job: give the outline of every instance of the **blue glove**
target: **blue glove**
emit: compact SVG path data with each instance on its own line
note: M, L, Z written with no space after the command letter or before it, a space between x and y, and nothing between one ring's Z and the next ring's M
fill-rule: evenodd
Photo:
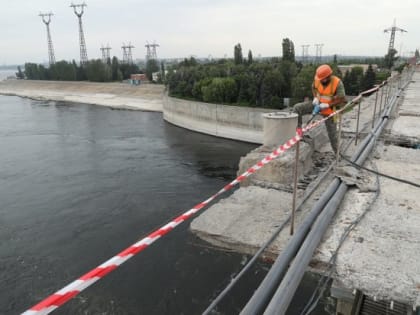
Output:
M318 105L314 105L314 106L313 110L312 115L316 115L320 113L321 109L322 108Z

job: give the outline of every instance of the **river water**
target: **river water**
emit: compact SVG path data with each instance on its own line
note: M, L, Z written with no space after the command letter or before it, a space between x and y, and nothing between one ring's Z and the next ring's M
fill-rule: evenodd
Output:
M235 176L239 158L253 149L255 145L212 137L184 130L164 122L160 113L118 110L79 104L34 101L15 97L0 96L0 307L0 314L16 314L24 311L151 232L216 192ZM53 314L200 314L229 282L230 278L239 271L248 258L243 255L218 251L208 247L189 232L186 222L57 310ZM220 305L215 314L237 314L265 275L269 266L260 262ZM302 285L289 313L297 315L316 280L309 278Z

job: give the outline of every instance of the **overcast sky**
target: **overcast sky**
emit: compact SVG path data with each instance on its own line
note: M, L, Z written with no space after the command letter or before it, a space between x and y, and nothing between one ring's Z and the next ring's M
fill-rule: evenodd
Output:
M232 56L234 44L241 43L244 55L251 49L254 56L280 56L282 39L288 37L294 42L296 56L302 55L302 45L309 45L309 55L316 55L315 44L324 44L321 55L357 55L384 56L387 50L390 34L382 32L392 25L395 18L397 26L409 32L396 34L395 47L404 56L420 47L420 0L354 0L350 1L312 0L145 0L87 0L83 21L88 58L101 58L100 46L109 44L112 48L111 55L122 58L122 44L130 42L134 45L133 58L144 58L146 41L159 43L158 57L165 58L195 56L200 57L215 57ZM77 18L70 7L71 1L55 0L0 0L2 4L0 24L0 64L20 64L28 61L40 63L48 60L46 30L38 12L54 12L50 26L56 60L79 60L79 43ZM83 1L73 1L77 4Z

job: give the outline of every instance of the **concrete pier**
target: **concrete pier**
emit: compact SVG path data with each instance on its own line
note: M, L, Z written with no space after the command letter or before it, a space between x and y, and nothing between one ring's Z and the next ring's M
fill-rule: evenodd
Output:
M355 310L355 299L347 299L357 292L373 301L383 301L386 308L398 303L407 307L407 315L420 307L420 209L419 188L411 185L380 176L378 187L376 175L366 171L360 171L341 161L339 166L321 183L316 191L297 215L297 225L334 176L340 176L351 187L311 261L310 270L320 274L333 267L334 291L339 301L337 312L346 315ZM250 179L247 187L241 187L231 197L224 199L211 207L191 223L191 230L204 239L216 245L249 254L254 253L268 238L272 231L283 222L290 212L291 193L284 188L291 184L291 176L276 176L273 180L273 173L281 171L286 172L288 167L273 169L264 176L257 179ZM420 184L420 72L415 72L411 82L403 93L388 124L386 132L376 146L365 166L386 174ZM289 228L287 226L264 254L270 257L276 257L281 251L288 239ZM375 94L363 100L361 106L361 126L369 126L375 100ZM354 134L357 109L343 116L343 131L346 136ZM361 215L361 220L351 231L339 250L335 266L330 265L330 258L336 250L344 231L357 221ZM335 163L327 143L323 148L313 151L320 156L331 156L331 163ZM291 160L295 154L291 151L281 158ZM351 144L345 154L349 156L355 145ZM305 194L301 189L299 196Z

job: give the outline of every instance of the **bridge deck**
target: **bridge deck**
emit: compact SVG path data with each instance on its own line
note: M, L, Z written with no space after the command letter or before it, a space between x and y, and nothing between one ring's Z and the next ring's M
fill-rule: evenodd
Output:
M351 290L358 289L367 295L386 300L394 300L420 307L420 207L419 188L386 178L380 176L380 187L379 196L375 191L377 177L364 171L358 171L354 180L362 185L351 187L316 253L310 266L314 271L323 272L329 265L330 257L335 250L344 231L356 218L369 208L362 220L350 233L339 252L333 277L342 286ZM216 245L247 253L252 253L267 240L272 231L286 218L289 212L291 195L277 190L251 186L239 188L232 196L217 203L192 222L191 227L199 236ZM405 91L387 127L387 134L371 155L371 159L365 166L376 169L380 172L415 182L420 184L420 150L398 145L407 141L414 146L420 143L420 72L415 72L412 81ZM286 228L268 250L267 255L275 256L283 247L288 238L289 228ZM310 200L302 211L298 215L297 226L314 201ZM314 197L320 196L326 184L321 184Z

